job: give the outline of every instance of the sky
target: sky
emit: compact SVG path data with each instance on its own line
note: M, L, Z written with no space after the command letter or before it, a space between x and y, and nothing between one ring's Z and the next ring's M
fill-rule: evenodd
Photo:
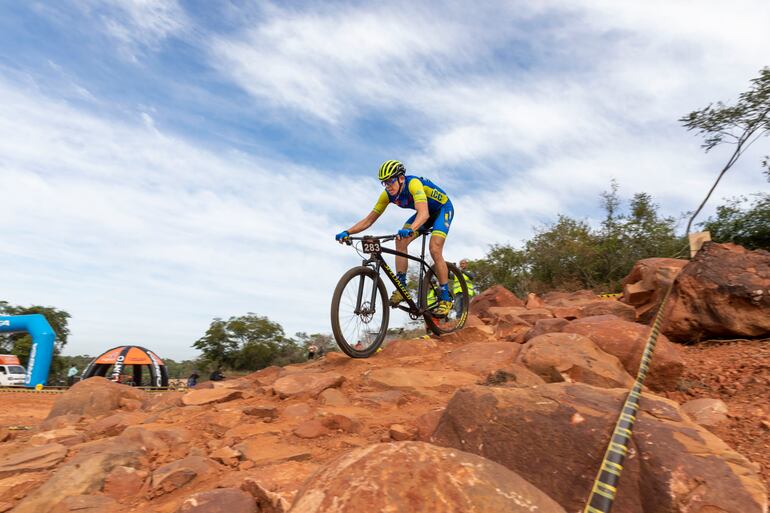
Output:
M84 0L32 1L0 3L0 299L19 305L44 304L69 311L71 335L63 354L95 354L121 344L138 344L176 360L196 357L192 344L204 334L212 319L255 313L280 323L287 332L330 332L329 309L334 285L345 270L361 262L355 251L334 243L333 236L369 213L381 190L376 172L383 160L401 159L410 174L429 178L446 190L456 209L445 251L446 259L483 258L491 243L519 245L560 213L596 224L601 216L599 196L615 179L625 199L640 191L650 193L664 215L678 216L697 207L728 156L729 147L703 153L698 136L682 128L679 117L717 101L732 102L770 61L770 3L765 0L620 2L608 0L454 2ZM726 176L703 215L707 217L721 198L769 189L758 162L770 151L767 138L758 142ZM392 234L411 213L391 205L371 231Z

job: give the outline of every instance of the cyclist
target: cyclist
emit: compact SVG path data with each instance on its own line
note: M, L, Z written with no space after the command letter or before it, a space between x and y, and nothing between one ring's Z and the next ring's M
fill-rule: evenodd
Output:
M400 252L407 253L409 244L422 232L431 232L429 247L440 286L438 306L434 312L435 316L446 316L452 307L452 303L448 285L448 269L443 256L443 248L454 214L453 206L446 193L431 181L425 178L407 175L405 167L399 160L389 160L380 165L378 177L385 189L381 194L372 211L350 228L336 235L336 240L342 242L349 236L366 230L377 220L391 202L402 208L413 209L417 212L410 217L398 232L395 248ZM405 289L408 264L406 257L396 256L397 277ZM397 288L389 299L394 306L405 299Z

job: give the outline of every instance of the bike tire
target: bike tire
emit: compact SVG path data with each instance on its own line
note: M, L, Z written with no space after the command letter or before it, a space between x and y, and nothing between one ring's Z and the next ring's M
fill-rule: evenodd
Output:
M337 344L344 353L353 358L367 358L376 352L384 340L387 333L389 318L389 306L386 287L380 276L371 267L359 266L348 270L340 279L333 294L331 306L331 318L332 330ZM375 295L375 311L378 307L382 315L381 324L374 338L365 349L356 349L357 340L348 340L350 334L346 335L344 327L340 317L343 297L350 282L356 279L361 280L363 277L363 282L359 281L358 287L368 279L376 283L377 291Z
M467 320L469 308L468 293L467 285L463 273L453 264L447 263L450 284L456 276L461 288L463 304L459 315L454 312L454 307L448 316L454 316L451 322L443 322L443 319L436 317L429 312L424 313L424 318L427 329L437 336L455 332L463 328ZM426 273L423 279L422 293L420 299L420 304L421 308L428 308L428 297L430 289L434 291L434 297L438 297L438 292L437 288L438 282L435 272L432 269Z

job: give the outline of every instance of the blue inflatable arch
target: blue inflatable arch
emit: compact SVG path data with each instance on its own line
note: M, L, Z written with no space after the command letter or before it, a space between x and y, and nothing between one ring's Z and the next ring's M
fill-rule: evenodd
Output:
M0 316L0 333L11 332L26 332L30 334L33 342L27 367L25 386L32 387L39 385L45 385L47 381L53 354L55 334L45 317L39 314L16 316Z

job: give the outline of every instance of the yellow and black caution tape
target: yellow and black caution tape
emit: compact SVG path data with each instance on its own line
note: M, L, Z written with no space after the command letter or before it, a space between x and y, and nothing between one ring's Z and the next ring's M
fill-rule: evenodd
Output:
M665 306L675 283L672 281L659 307L649 336L644 349L635 382L627 397L617 421L600 467L594 482L591 494L583 513L609 513L613 504L624 461L629 449L634 422L638 413L643 384L650 367L652 357L659 333Z
M610 293L606 294L600 294L599 297L605 299L615 299L620 297L624 294L622 293Z
M66 391L68 387L58 387L40 388L18 387L5 386L0 388L0 392L3 393L9 392L14 393L62 393Z

